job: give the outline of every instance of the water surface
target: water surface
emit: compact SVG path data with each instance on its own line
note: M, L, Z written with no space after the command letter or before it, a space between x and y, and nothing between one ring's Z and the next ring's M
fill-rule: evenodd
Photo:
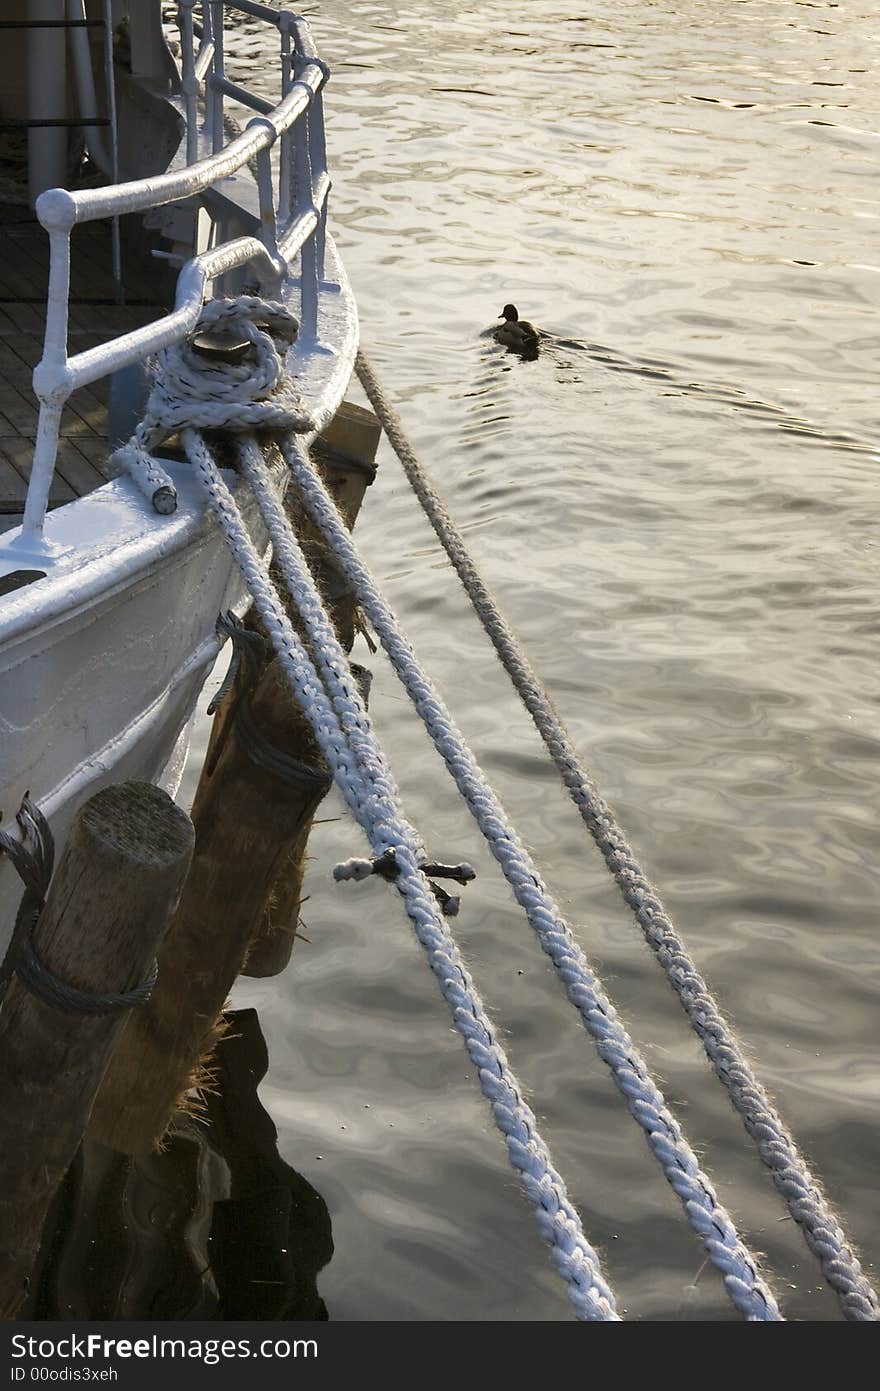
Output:
M597 0L588 16L574 3L338 3L316 5L308 16L334 75L327 94L333 225L359 300L364 344L399 401L408 429L633 845L868 1262L880 1254L878 1102L878 809L877 576L878 138L877 21L869 4ZM282 1154L323 1192L333 1215L336 1255L319 1282L332 1319L560 1319L570 1312L437 991L392 891L378 882L333 886L330 867L364 845L334 796L312 838L305 934L284 977L238 988L237 1002L258 1005L273 1061L263 1095L280 1128ZM814 1266L480 632L390 452L386 447L357 532L365 553L561 903L749 1243L763 1253L789 1318L835 1319L838 1308ZM372 707L413 818L436 856L478 864L455 930L628 1318L734 1318L718 1280L537 948L388 667L376 657ZM508 299L551 335L537 363L521 363L483 334ZM231 50L269 92L270 63L245 24Z

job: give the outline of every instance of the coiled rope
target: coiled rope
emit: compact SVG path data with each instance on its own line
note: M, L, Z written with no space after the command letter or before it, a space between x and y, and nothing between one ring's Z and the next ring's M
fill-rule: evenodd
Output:
M537 728L569 792L619 888L674 989L715 1070L801 1230L829 1285L835 1290L846 1319L871 1322L880 1318L880 1303L840 1223L789 1132L754 1073L736 1037L643 870L616 819L578 755L546 691L475 566L462 537L416 455L369 359L359 352L355 371L411 486L453 566L501 662Z

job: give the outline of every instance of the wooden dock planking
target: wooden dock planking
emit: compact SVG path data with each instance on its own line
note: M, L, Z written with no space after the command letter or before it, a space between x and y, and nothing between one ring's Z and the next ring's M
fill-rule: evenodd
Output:
M61 441L57 459L56 470L71 489L76 496L83 496L102 486L106 478L78 447L75 441L69 439ZM105 453L107 447L100 442Z
M0 514L17 514L23 512L27 489L26 482L7 458L2 448L2 440L0 440Z
M32 439L18 435L11 437L0 437L0 455L18 476L25 488L30 475L34 444ZM61 474L56 470L50 491L49 502L50 508L62 505L77 496ZM0 513L7 514L20 512L22 508L18 499L18 490L13 488L13 496L0 496Z
M42 357L45 303L49 264L48 236L24 211L20 218L0 220L0 515L21 513L29 478L39 411L32 387L33 369ZM127 299L136 302L116 305L113 280L111 231L109 223L94 223L74 229L72 251L68 351L72 355L150 322L165 311L156 299L156 267L143 257L124 255L123 277ZM109 384L105 379L78 390L66 405L61 426L61 440L49 506L56 507L94 490L108 479L107 421Z

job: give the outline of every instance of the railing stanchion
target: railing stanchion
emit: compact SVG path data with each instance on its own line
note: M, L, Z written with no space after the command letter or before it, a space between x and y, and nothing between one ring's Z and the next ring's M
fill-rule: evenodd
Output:
M279 254L277 236L277 229L272 179L271 146L259 150L257 157L257 180L260 214L260 238L274 262L278 262ZM256 125L263 126L272 126L265 117L258 117L248 123L248 130Z
M212 33L214 49L212 71L207 81L209 92L208 105L210 112L210 125L213 153L217 153L222 149L226 139L224 128L224 94L221 80L225 78L224 57L223 0L211 0L212 22Z
M291 217L291 175L292 145L290 133L285 131L281 136L280 147L279 178L279 202L278 215L283 227ZM291 50L291 16L285 11L279 17L279 28L281 41L282 99L287 96L293 81L293 66Z
M323 88L329 78L329 68L316 56L306 22L286 11L285 19L293 32L297 64L316 63L322 70L323 75L320 85L314 95L305 118L308 145L310 205L318 214L318 223L315 234L316 275L319 282L324 280L328 192L326 142L323 112ZM296 206L303 207L298 194Z
M196 0L179 0L178 9L178 23L181 39L182 61L182 75L181 88L185 105L186 123L186 154L187 164L193 164L198 157L198 101L199 83L195 71L193 12Z
M54 202L63 197L69 204L63 209L53 208L55 226L49 226L50 261L45 334L43 356L33 373L34 390L40 402L38 427L30 478L22 523L22 537L40 541L55 467L63 408L71 390L67 372L67 351L70 275L70 236L75 214L70 194L53 190L42 197Z
M308 120L311 172L313 183L327 173L326 145L323 116L323 85L316 94L309 109ZM324 195L318 208L319 222L316 233L317 259L317 272L320 279L324 278L327 213L329 191Z
M301 302L302 328L306 335L317 339L318 279L318 265L315 233L313 232L303 242L300 255L301 271ZM298 215L308 214L314 207L312 192L312 175L307 124L308 114L304 113L293 126L296 183L295 192L295 202Z
M106 95L110 129L112 179L114 183L119 183L119 149L113 42L113 17L112 0L104 0L103 9L104 31ZM112 218L112 262L116 303L123 304L125 298L123 285L119 215Z

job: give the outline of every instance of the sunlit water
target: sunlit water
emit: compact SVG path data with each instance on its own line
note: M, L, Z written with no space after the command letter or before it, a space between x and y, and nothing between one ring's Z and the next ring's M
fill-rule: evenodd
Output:
M334 75L327 95L333 225L360 303L363 337L478 559L671 912L868 1261L880 1253L878 1102L878 767L876 479L879 128L876 19L869 4L599 0L588 17L576 4L325 3L309 16ZM392 890L377 881L334 887L329 870L364 844L334 796L312 836L305 934L284 977L239 988L238 1002L258 1004L273 1062L263 1094L279 1126L282 1153L322 1191L332 1211L337 1254L320 1281L332 1319L560 1319L571 1313L489 1119L465 1054ZM357 531L360 543L673 1104L748 1243L763 1253L789 1317L833 1319L837 1309L499 669L387 448ZM388 667L376 657L372 707L412 816L436 856L478 864L455 929L628 1318L734 1318L715 1275L486 853ZM507 356L484 332L508 299L551 335L537 363ZM272 96L271 63L245 25L231 51Z

